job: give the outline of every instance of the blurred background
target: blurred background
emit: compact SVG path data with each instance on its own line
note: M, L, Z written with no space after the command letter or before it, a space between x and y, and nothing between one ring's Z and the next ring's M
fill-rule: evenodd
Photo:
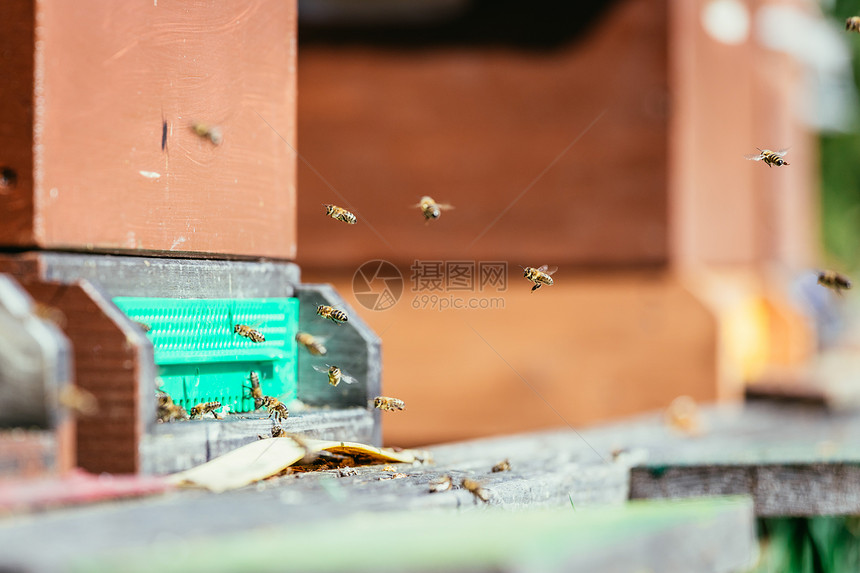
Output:
M855 1L621 0L587 2L482 0L304 0L299 3L298 102L298 258L305 282L331 282L383 339L384 393L405 400L409 411L384 418L385 442L412 445L551 427L578 426L663 407L684 393L699 401L739 400L750 386L788 393L846 392L852 345L848 301L816 285L816 270L826 267L850 274L857 264L860 175L855 59L860 37L844 32L844 19L860 9ZM554 283L533 293L519 266L558 265ZM743 160L758 148L789 149L784 168ZM425 194L455 207L427 225L416 205ZM353 210L360 221L353 228L324 217L323 202ZM488 270L506 264L502 282Z

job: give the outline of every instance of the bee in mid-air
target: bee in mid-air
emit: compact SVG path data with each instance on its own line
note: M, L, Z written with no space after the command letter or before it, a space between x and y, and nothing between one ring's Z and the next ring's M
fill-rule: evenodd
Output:
M374 400L374 407L381 410L394 411L401 410L405 410L405 404L403 400L385 396L377 396Z
M249 339L253 342L257 343L261 343L266 341L265 337L262 333L255 329L247 325L241 324L236 324L234 327L234 333Z
M316 337L310 334L303 332L298 332L295 337L296 342L307 349L309 353L315 356L321 356L327 354L327 349L323 344L324 338L320 337Z
M186 411L182 406L174 403L170 395L164 392L159 392L157 395L157 418L159 422L169 422L173 420L181 420L189 418Z
M526 279L535 283L531 290L533 292L543 285L550 286L554 284L553 280L550 275L554 274L557 270L557 267L549 267L547 264L537 268L529 267L521 267L524 271L524 276Z
M76 415L89 416L93 416L99 412L98 401L94 394L77 386L71 384L66 386L58 393L58 403L63 407L68 409Z
M191 127L194 132L199 136L210 140L215 145L220 145L223 141L223 136L221 128L216 125L211 125L200 122L194 122Z
M34 302L34 315L40 318L51 322L61 329L65 328L67 324L67 320L65 314L58 308L39 302Z
M206 413L211 413L215 416L214 410L221 408L222 404L217 401L209 401L211 402L200 403L191 408L190 415L191 419L198 418L202 418Z
M757 148L760 153L758 154L744 155L745 159L756 161L764 161L769 167L773 165L779 166L790 165L782 157L787 153L788 149L784 149L777 151L772 151L770 150Z
M487 503L489 500L489 496L480 483L469 478L462 478L461 486L472 494L477 499Z
M341 382L348 384L356 383L358 380L340 369L338 366L326 365L326 368L316 365L312 367L319 372L326 373L330 384L336 387Z
M510 471L511 467L509 460L506 459L498 463L491 468L491 471L495 473L496 472Z
M331 204L322 204L326 209L326 215L334 219L350 224L356 224L357 220L356 216L348 210Z
M262 406L263 395L258 375L256 372L252 371L249 376L250 386L246 386L245 389L249 390L247 396L254 398L255 410Z
M263 396L261 400L261 405L266 407L269 413L269 417L273 419L278 424L289 416L289 412L286 406L276 398L269 396Z
M851 31L860 32L860 17L856 16L853 16L846 19L846 30Z
M851 281L845 276L835 271L829 270L818 272L817 279L817 283L825 287L833 290L838 294L842 294L842 290L847 290L851 288Z
M435 493L445 491L451 489L453 485L453 481L451 475L444 475L429 482L429 493Z
M448 204L437 203L432 197L427 196L423 196L420 201L416 206L420 209L425 219L425 224L432 220L439 219L442 210L447 210L455 208Z
M343 311L327 305L318 305L316 313L322 317L331 320L337 324L348 322L348 315Z
M702 427L701 418L698 407L694 399L689 396L683 395L674 399L665 412L665 422L671 428L681 433L691 436L699 436L702 432Z
M150 332L152 328L149 324L139 321L132 321L146 333Z

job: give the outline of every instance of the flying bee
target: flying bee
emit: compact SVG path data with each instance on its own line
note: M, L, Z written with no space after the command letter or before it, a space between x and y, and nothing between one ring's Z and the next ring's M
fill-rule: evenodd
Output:
M326 215L334 219L350 224L356 224L357 220L356 216L346 209L330 204L322 204L326 209Z
M261 343L266 341L265 337L262 333L247 325L241 324L236 324L234 327L234 333L249 339L253 342L257 343Z
M310 334L303 332L298 332L295 337L296 342L307 349L309 353L315 356L321 356L326 354L327 350L323 343L323 337L316 337Z
M348 322L348 315L343 311L327 305L319 305L317 308L316 314L326 319L331 320L337 324Z
M197 418L201 418L206 414L211 412L215 416L214 411L222 406L221 402L215 401L209 401L211 402L200 403L191 408L190 415L191 419Z
M340 369L338 366L326 365L326 368L315 365L312 367L319 372L323 372L327 374L329 382L331 385L336 387L341 382L348 384L352 384L358 382L358 380Z
M481 484L475 480L468 478L462 478L461 486L472 494L475 498L487 503L489 500L489 496L486 491L482 488Z
M836 293L841 295L843 290L847 290L851 288L851 281L845 276L835 271L829 270L818 272L817 279L818 284L835 291Z
M554 284L553 280L550 275L554 274L557 270L557 267L549 267L548 265L544 265L538 268L526 267L521 267L524 271L524 277L529 280L535 283L531 290L533 292L543 285L547 285L550 286Z
M429 493L436 493L444 491L451 489L453 485L453 481L451 475L444 475L429 482Z
M405 404L403 400L385 396L377 396L374 400L374 407L381 410L394 411L401 410L405 410Z
M152 328L149 324L139 321L132 321L146 333L150 332Z
M694 399L689 396L682 395L674 399L665 412L665 421L668 426L677 431L690 436L696 436L702 433L701 419L698 407Z
M254 399L255 409L259 409L262 405L263 395L260 384L259 376L256 372L252 371L249 376L250 386L246 386L245 389L249 390L247 397L251 397Z
M783 149L775 152L770 150L757 148L760 154L744 155L745 158L749 160L758 161L763 160L769 167L773 165L779 166L790 165L782 157L787 153L788 149Z
M173 420L180 420L187 419L188 415L185 409L181 406L174 403L170 395L164 392L159 392L157 395L157 418L159 422L169 422Z
M447 210L455 208L448 204L442 204L435 202L430 196L423 196L420 201L416 206L420 209L425 219L425 224L430 223L428 222L439 218L442 210Z
M65 314L58 308L39 302L34 302L34 314L40 318L51 322L61 329L65 328L67 324L67 320Z
M98 411L98 401L94 394L77 386L71 385L66 385L58 396L58 403L62 406L70 410L77 415L90 416L95 415Z
M276 398L269 396L262 396L261 405L266 407L269 413L269 417L279 424L289 416L289 412L286 406Z
M491 469L493 473L506 471L510 471L511 467L509 460L507 459L494 465Z
M851 16L846 21L846 30L851 31L860 32L860 17L856 16Z
M220 145L223 141L222 129L216 125L211 125L200 122L194 122L191 127L194 132L199 136L210 140L215 145Z

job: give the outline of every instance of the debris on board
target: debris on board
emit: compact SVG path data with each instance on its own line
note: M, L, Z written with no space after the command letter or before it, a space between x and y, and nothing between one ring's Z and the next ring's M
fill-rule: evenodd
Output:
M276 475L298 463L309 464L316 459L349 458L357 465L389 462L398 463L421 463L429 457L425 451L411 450L394 451L388 448L380 448L355 442L328 441L288 436L276 438L266 438L248 444L201 465L169 476L170 482L175 484L202 487L214 492L219 492L241 487Z

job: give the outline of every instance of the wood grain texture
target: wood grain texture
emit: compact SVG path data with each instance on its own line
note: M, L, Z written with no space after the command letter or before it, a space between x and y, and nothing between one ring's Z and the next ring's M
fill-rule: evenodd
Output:
M37 280L23 281L23 285L36 300L58 308L65 317L64 332L72 342L76 386L95 395L98 411L95 415L77 417L75 433L77 464L90 472L134 473L140 470L138 444L147 427L154 423L154 403L142 400L145 389L142 379L154 380L151 344L137 328L113 305L105 294L86 281L70 284L47 283Z
M0 91L0 211L3 215L3 223L0 227L0 245L31 246L35 244L33 225L36 208L34 201L34 165L33 146L34 142L35 98L35 24L36 0L16 0L3 3L3 21L0 25ZM12 180L2 174L7 170L13 176Z
M820 407L778 404L754 403L744 406L721 406L700 408L702 433L698 436L687 435L665 425L662 415L649 415L585 432L584 437L597 448L633 448L647 450L647 460L633 469L631 480L631 498L677 498L710 495L746 494L753 497L757 515L766 516L856 514L860 509L860 447L853 438L860 430L860 416L857 411L832 412Z
M14 156L22 191L16 200L33 205L32 217L22 207L15 215L15 236L4 230L6 244L82 250L153 252L187 252L289 259L295 256L295 143L296 6L294 1L259 0L235 6L209 0L195 3L134 1L120 5L103 0L70 3L14 0L15 12L30 6L30 27L38 21L36 37L26 43L26 24L14 38L32 53L35 70L14 70L17 99L34 102L30 132L16 126L0 148L26 151L32 164ZM191 130L195 121L220 126L224 141L218 146ZM162 150L163 123L167 124L167 139ZM14 22L6 22L3 29L14 29Z
M306 532L309 539L338 540L339 554L351 560L350 570L380 570L378 559L356 560L354 556L367 551L348 548L358 539L378 549L381 538L402 554L392 561L399 570L423 570L441 554L463 570L475 571L475 556L487 555L493 571L594 571L633 570L632 565L653 564L653 571L737 571L750 564L755 552L754 522L750 499L625 504L631 458L602 461L586 450L571 432L519 436L433 447L434 465L397 464L392 472L381 465L356 468L356 475L339 477L336 470L288 475L220 494L183 490L167 496L65 511L61 515L37 516L9 528L0 523L0 554L43 570L55 563L79 563L120 547L133 549L141 558L125 558L127 563L142 563L165 571L189 569L182 555L194 555L199 567L201 556L213 554L221 566L246 570L265 570L270 562L255 561L253 555L277 553ZM429 493L428 483L441 475L452 474L457 485L464 476L478 480L488 492L489 504L477 503L470 493L457 486L446 492ZM336 568L316 550L306 554L298 551L296 560L305 559L299 569ZM19 541L37 533L52 540L51 552L39 552ZM533 551L525 555L506 554L506 548L525 537ZM512 470L498 473L490 471L502 452L511 458ZM674 551L652 551L659 543L677 545ZM170 550L170 546L184 543L185 552Z

